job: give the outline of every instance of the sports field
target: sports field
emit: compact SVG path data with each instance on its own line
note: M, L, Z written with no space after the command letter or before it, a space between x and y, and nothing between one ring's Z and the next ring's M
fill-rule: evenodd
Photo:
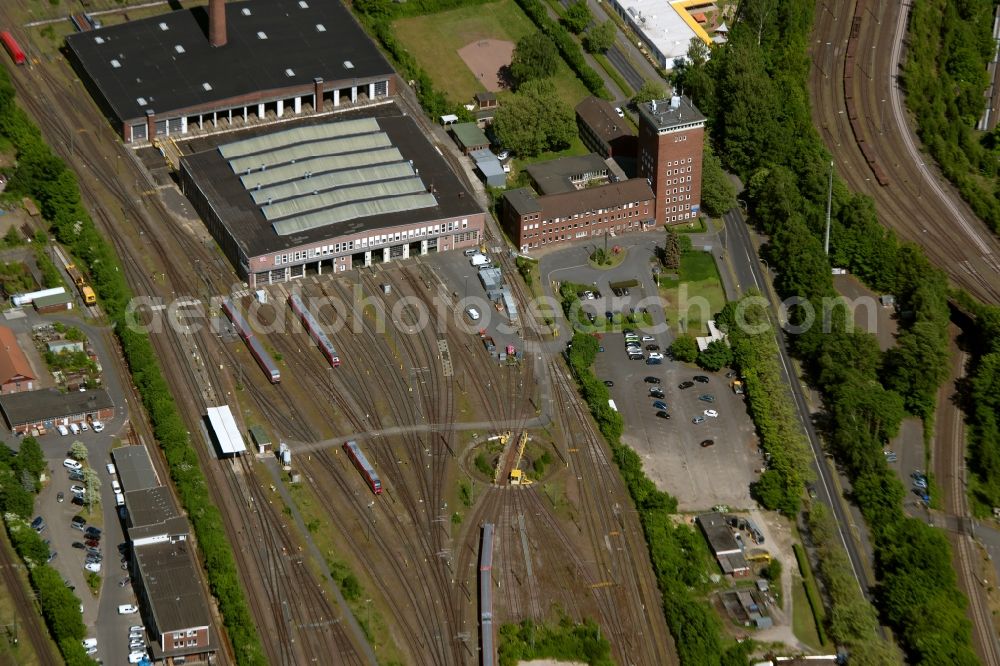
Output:
M471 103L474 94L486 88L477 77L483 73L486 79L496 72L474 72L459 54L459 50L486 40L506 41L514 44L522 37L535 31L535 26L512 0L499 0L495 2L473 5L445 12L397 20L393 24L395 35L427 72L437 88L446 93L454 102ZM589 93L564 62L561 60L553 78L559 98L573 107ZM501 90L500 97L509 93Z

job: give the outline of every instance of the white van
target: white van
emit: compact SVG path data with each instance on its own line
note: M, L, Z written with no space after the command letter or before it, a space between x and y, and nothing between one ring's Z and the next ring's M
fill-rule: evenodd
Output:
M610 408L616 412L618 412L618 409L614 400L613 399L609 399L608 403Z
M76 435L80 433L80 429L78 425L75 423L69 423L69 428L72 433L72 434Z
M116 506L123 506L125 503L124 493L120 492L115 492Z

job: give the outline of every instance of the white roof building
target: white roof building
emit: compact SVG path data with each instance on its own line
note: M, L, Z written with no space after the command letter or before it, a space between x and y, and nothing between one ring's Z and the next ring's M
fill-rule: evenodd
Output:
M209 407L206 412L219 447L219 452L223 457L245 453L247 449L244 440L228 405L217 407Z
M707 45L712 44L712 39L691 15L687 9L695 7L704 7L707 3L703 0L676 0L672 2L665 0L613 0L613 4L617 12L643 40L660 66L668 70L673 68L675 59L685 57L692 38L697 37Z

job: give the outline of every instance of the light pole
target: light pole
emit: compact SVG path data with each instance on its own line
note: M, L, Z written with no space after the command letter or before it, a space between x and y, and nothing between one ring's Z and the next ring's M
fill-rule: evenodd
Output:
M368 503L369 512L370 516L368 526L368 540L370 543L371 533L372 527L374 523L374 517L373 508L375 503L376 502L372 501Z

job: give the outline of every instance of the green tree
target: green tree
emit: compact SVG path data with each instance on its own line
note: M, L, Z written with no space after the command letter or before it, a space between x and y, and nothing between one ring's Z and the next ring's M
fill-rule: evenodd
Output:
M703 149L702 188L701 203L704 210L712 217L720 217L731 209L736 206L736 192L734 186L723 169L721 162L712 150L710 143L706 141Z
M13 513L22 518L27 519L31 516L34 510L34 493L28 490L20 483L16 482L12 473L8 471L0 487L0 506L4 512Z
M532 80L521 86L518 91L497 110L493 128L499 142L507 148L524 157L532 157L544 151L559 150L569 146L576 134L576 125L572 110L556 96L554 84L549 80Z
M99 502L101 483L96 471L92 468L87 467L83 471L83 484L86 492L84 498L89 510L92 509L94 504Z
M918 321L911 329L900 332L897 338L897 345L886 352L885 361L886 385L895 389L903 396L907 410L914 414L925 418L933 414L937 389L947 370L948 353L947 342L938 326L930 322Z
M686 56L675 60L675 66L671 74L674 88L683 91L703 113L710 117L714 115L715 83L713 75L709 70L709 48L699 37L692 37Z
M697 362L699 366L709 371L716 371L731 364L733 359L732 351L728 344L723 340L716 340L708 344L705 350L699 353L697 357Z
M7 247L15 247L24 244L24 239L15 224L9 228L3 239L3 245Z
M21 440L20 447L17 457L17 464L21 469L29 471L33 476L36 481L47 466L44 455L38 442L33 436L26 436Z
M646 80L630 101L631 105L635 106L641 103L645 103L654 100L661 100L665 98L667 94L665 86L659 82Z
M694 336L687 334L682 334L677 337L670 346L669 350L674 359L684 362L694 362L698 357L698 350L697 343Z
M549 37L539 30L521 38L517 43L513 52L510 67L510 71L516 90L528 81L548 78L552 76L556 70L560 57L555 45ZM501 105L501 110L506 105Z
M762 575L770 581L774 583L780 583L782 570L781 561L774 557L763 571Z
M665 227L665 241L663 251L663 264L666 269L675 271L680 269L681 253L681 244L679 234L670 227Z
M593 26L588 30L583 40L584 48L590 53L605 53L614 45L617 34L617 28L612 20L609 20Z
M80 462L84 462L87 461L89 454L87 447L82 441L74 441L71 445L69 452L71 457Z
M562 20L565 26L573 33L578 35L584 31L594 18L585 0L574 0L567 8Z

